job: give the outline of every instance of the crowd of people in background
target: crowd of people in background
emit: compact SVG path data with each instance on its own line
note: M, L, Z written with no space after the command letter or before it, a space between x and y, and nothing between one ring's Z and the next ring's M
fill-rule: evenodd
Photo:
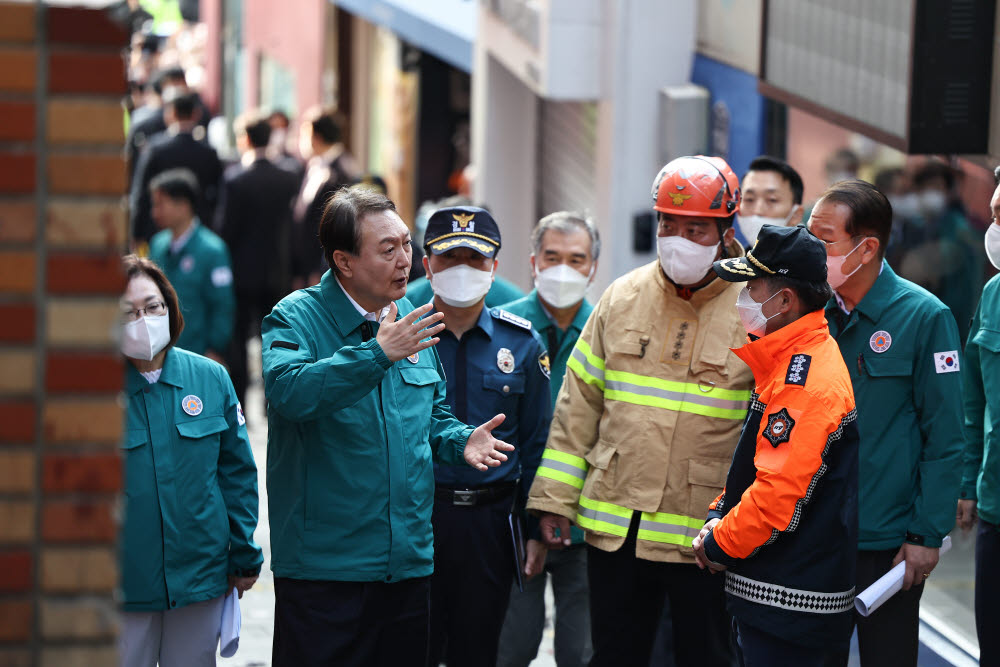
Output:
M535 289L528 295L497 273L505 222L463 196L422 207L422 224L401 219L380 178L364 174L346 147L344 120L335 108L311 108L293 123L281 110L247 110L231 123L238 157L226 161L208 141L211 116L173 42L138 29L130 46L127 139L131 255L123 311L123 353L130 359L125 591L125 664L215 664L201 627L227 586L243 593L258 576L263 556L254 541L256 485L242 406L251 383L263 382L268 403L268 479L276 600L274 664L527 665L537 653L544 617L544 582L550 577L556 600L556 657L559 665L648 664L651 656L680 665L844 664L850 633L857 624L863 665L915 664L920 593L956 516L964 528L980 518L977 607L984 664L999 660L985 595L1000 585L981 563L999 554L996 457L999 409L989 410L1000 342L995 288L979 299L991 265L1000 265L997 226L969 214L958 195L960 173L941 160L878 171L872 185L856 178L862 167L851 150L838 151L827 164L830 187L816 202L806 202L800 174L784 160L760 155L740 179L722 158L691 156L672 161L654 178L658 260L617 278L594 306L585 298L600 260L600 236L586 212L546 212L534 230L530 261ZM854 617L852 595L906 558L906 589L879 616ZM161 484L179 472L212 481L204 505L178 506L189 486ZM262 335L262 377L251 378L247 341ZM215 544L199 522L229 523L232 544ZM174 461L164 454L191 441L207 448ZM193 554L189 569L163 555L172 550ZM201 535L188 546L170 540L170 532ZM157 580L135 564L152 557Z

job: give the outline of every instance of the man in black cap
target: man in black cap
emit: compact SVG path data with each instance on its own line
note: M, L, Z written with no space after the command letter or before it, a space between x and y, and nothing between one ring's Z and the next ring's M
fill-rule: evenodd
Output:
M486 209L463 206L438 209L430 218L426 232L424 265L433 291L433 308L444 315L445 330L440 333L437 348L447 380L446 402L460 421L503 413L507 418L494 431L495 437L516 446L505 463L485 473L468 474L460 466L435 462L436 489L433 515L435 567L431 582L431 631L429 665L436 667L442 661L454 666L496 665L499 638L515 572L519 570L512 545L523 538L512 534L510 517L522 516L525 500L545 445L551 414L549 395L550 364L546 348L528 320L498 308L486 308L484 301L494 279L501 240L498 226Z
M708 520L693 544L698 566L726 574L727 607L736 621L742 666L748 667L782 664L809 665L846 664L852 627L857 536L857 506L858 434L852 384L835 339L830 336L823 309L829 297L824 244L802 227L764 226L748 255L714 262L715 274L729 282L748 282L735 304L749 336L747 344L733 351L752 368L756 387L722 494L709 506Z

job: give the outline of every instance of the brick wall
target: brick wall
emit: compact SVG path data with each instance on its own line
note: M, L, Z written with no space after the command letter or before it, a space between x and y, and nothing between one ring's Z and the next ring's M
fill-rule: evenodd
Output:
M119 199L126 186L121 156L123 64L119 54L128 37L99 11L0 1L0 388L0 665L78 666L115 664L117 566L115 546L122 472L118 449L122 419L121 398L122 364L112 337L122 284L118 261L125 246L125 216Z

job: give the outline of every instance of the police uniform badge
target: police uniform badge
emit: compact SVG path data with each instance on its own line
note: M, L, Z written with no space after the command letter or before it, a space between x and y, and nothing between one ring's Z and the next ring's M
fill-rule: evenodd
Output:
M795 424L795 422L789 414L786 408L783 408L779 411L768 416L768 422L763 434L766 439L776 448L781 444L789 441L791 432Z
M453 233L464 233L462 232L474 233L475 229L474 214L454 213L452 215Z
M182 400L182 408L185 413L191 416L198 416L203 410L203 403L201 399L194 395L187 395Z
M875 332L870 339L870 346L873 351L877 353L881 353L887 351L893 342L891 336L887 331L881 330Z
M513 372L515 368L515 360L511 351L506 348L499 348L497 355L497 364L499 369L504 373L508 374Z
M414 364L418 363L419 359L419 352L416 352L406 357L406 360L411 363Z
M551 367L549 355L547 351L544 351L539 355L538 360L539 368L546 378L550 378L551 374Z

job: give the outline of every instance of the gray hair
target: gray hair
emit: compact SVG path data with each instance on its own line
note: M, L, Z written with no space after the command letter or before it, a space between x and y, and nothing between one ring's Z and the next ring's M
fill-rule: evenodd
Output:
M546 231L552 230L564 233L569 233L583 229L589 234L591 241L591 255L594 260L598 259L601 245L599 233L593 220L586 213L567 211L558 211L543 217L536 225L532 233L533 252L537 255L541 252L542 239Z

